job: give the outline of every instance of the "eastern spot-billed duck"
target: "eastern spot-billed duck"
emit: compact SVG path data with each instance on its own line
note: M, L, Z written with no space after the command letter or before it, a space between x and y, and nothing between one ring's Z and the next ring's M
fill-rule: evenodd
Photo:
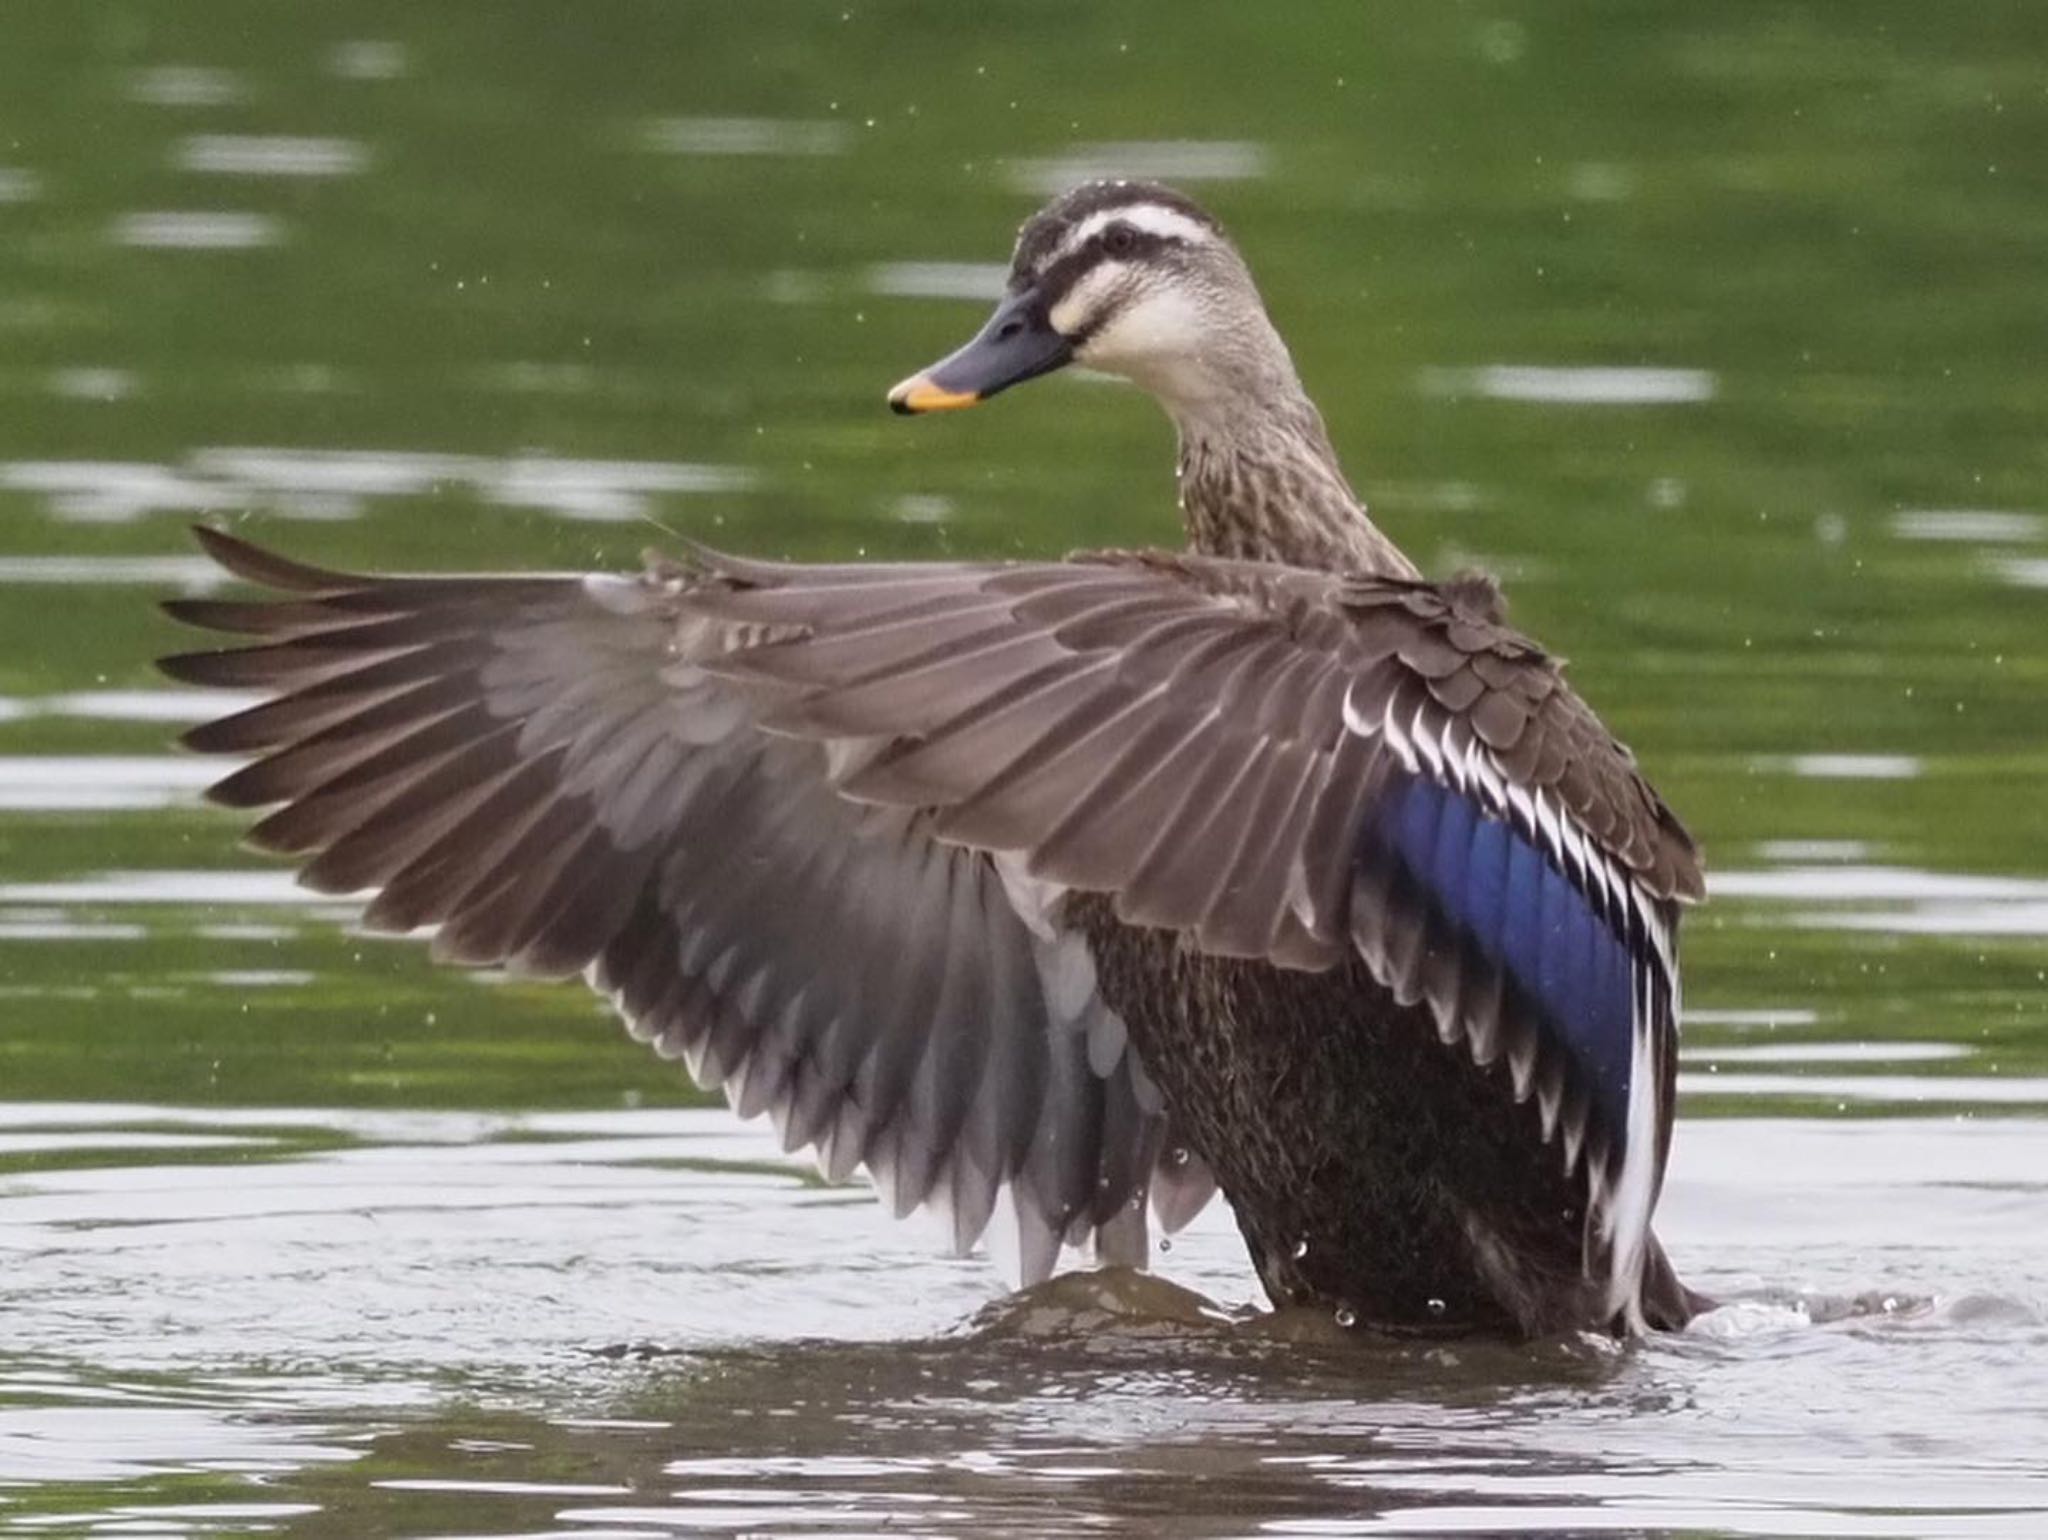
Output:
M1137 381L1175 420L1187 551L1082 552L1060 561L797 566L688 550L631 576L374 577L312 569L202 529L207 550L274 599L174 601L172 614L248 643L164 660L177 679L267 692L267 702L192 730L192 748L251 757L210 793L229 807L275 807L252 831L326 893L374 892L365 923L395 932L430 926L446 960L589 979L642 1038L843 1178L863 1165L893 1208L938 1207L964 1250L995 1222L1014 1230L1027 1282L1049 1274L1064 1242L1142 1266L1150 1211L1172 1231L1221 1188L1270 1298L1390 1332L1678 1327L1704 1303L1678 1281L1650 1229L1672 1134L1680 907L1703 892L1695 844L1547 655L1507 627L1490 581L1426 582L1353 494L1240 255L1213 219L1178 193L1143 183L1094 183L1053 201L1022 228L1003 300L972 342L891 393L899 412L965 406L1072 361Z

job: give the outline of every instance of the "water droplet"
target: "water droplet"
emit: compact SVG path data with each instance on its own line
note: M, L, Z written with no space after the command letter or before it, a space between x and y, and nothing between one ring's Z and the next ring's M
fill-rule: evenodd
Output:
M1355 1326L1357 1322L1356 1312L1349 1305L1342 1305L1337 1308L1334 1317L1336 1323L1340 1328L1349 1329Z
M1446 1301L1437 1297L1431 1297L1426 1302L1427 1312L1433 1317L1440 1317L1444 1315L1447 1309Z
M1309 1242L1305 1237L1295 1243L1291 1253L1293 1259L1298 1261L1307 1257L1309 1250Z

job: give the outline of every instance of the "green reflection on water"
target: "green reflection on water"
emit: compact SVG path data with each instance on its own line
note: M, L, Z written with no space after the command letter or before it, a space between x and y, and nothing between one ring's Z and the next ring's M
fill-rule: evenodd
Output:
M375 567L627 566L663 529L768 554L997 553L1173 539L1166 427L1134 392L1058 379L956 420L902 424L880 410L883 387L975 324L977 302L879 292L884 263L989 263L1059 168L1181 166L1242 240L1360 485L1389 529L1438 572L1475 559L1507 575L1517 620L1558 650L1726 871L1770 864L1773 843L1827 841L1852 864L2019 876L2048 868L2048 591L2012 580L2048 553L2039 519L1968 537L1915 511L2048 509L2048 304L2043 11L2015 7L1699 8L1316 4L1274 21L1241 5L1031 6L478 6L115 4L93 10L33 0L11 6L0 64L0 559L185 557L184 518L225 515L312 557ZM448 980L415 949L357 940L298 909L85 903L63 909L73 939L0 939L7 1096L499 1106L691 1097L680 1075L634 1048L575 990ZM1808 927L1843 907L1730 899L1689 930L1689 1004L1811 1011L1810 1026L1694 1029L1691 1042L1946 1039L1977 1051L1916 1074L2043 1073L2041 902L2002 909L2005 935ZM181 640L148 606L169 581L30 582L0 575L1 756L158 754L168 727L27 708L59 692L155 687L147 659ZM0 882L45 883L109 871L245 869L235 820L187 808L0 812ZM1492 367L1680 369L1698 401L1602 406L1519 399ZM1794 774L1794 755L1911 760L1893 780ZM223 940L209 926L280 924L276 938ZM254 970L312 976L259 988L218 981Z

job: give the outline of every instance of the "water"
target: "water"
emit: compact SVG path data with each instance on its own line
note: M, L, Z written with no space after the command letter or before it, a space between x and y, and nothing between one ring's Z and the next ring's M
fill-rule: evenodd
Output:
M1296 7L1286 27L1244 6L1055 4L990 14L864 5L474 9L335 3L313 15L216 0L16 1L0 24L0 1309L0 1532L380 1534L1633 1532L2031 1536L2048 1510L2048 488L2044 17L1999 7L1736 8ZM1687 1278L1728 1302L1682 1337L1641 1345L1360 1347L1321 1323L1241 1320L1255 1285L1220 1212L1177 1239L1157 1271L1196 1296L1082 1280L1007 1302L996 1269L831 1188L694 1094L576 990L439 971L241 851L166 738L210 708L146 666L183 639L149 601L218 584L182 531L202 515L342 565L624 568L667 530L771 555L1023 553L1172 539L1164 427L1134 394L1077 376L938 422L892 420L880 393L976 325L1011 230L1044 192L1101 171L1169 176L1212 203L1242 240L1363 492L1427 568L1486 564L1707 844L1714 901L1689 925L1683 1115L1661 1226Z
M958 1532L1081 1533L1115 1520L1194 1534L1400 1532L1440 1528L1701 1529L1751 1534L2025 1533L2048 1500L2034 1416L2048 1387L2038 1245L2048 1214L2037 1129L2025 1121L1709 1119L1686 1130L1690 1178L1672 1192L1671 1231L1701 1262L1696 1280L1737 1299L1685 1335L1630 1351L1602 1343L1372 1347L1218 1322L1183 1299L1130 1298L1083 1277L995 1307L983 1265L933 1259L931 1237L890 1223L861 1195L821 1189L713 1110L502 1115L57 1105L12 1109L0 1126L0 1155L48 1162L13 1179L0 1210L11 1314L39 1331L0 1379L0 1473L17 1485L19 1529L62 1488L75 1522L166 1516L191 1525L262 1527L295 1506L359 1533ZM1252 1285L1227 1224L1210 1215L1174 1245L1171 1274L1212 1299L1243 1302ZM1947 1374L1937 1418L1902 1383Z

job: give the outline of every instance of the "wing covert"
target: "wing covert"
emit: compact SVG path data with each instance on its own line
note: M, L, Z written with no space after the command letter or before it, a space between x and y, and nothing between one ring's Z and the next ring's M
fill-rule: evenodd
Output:
M1202 558L1143 553L1004 567L804 569L704 558L721 580L692 599L709 613L775 629L776 637L714 665L765 693L764 725L792 735L858 735L877 746L837 784L858 800L934 808L941 838L1017 856L1042 880L1109 893L1126 922L1178 930L1204 951L1320 970L1354 949L1402 1003L1428 1002L1446 1043L1463 1042L1480 1065L1504 1061L1518 1099L1535 1098L1570 1170L1585 1158L1598 1211L1588 1215L1588 1263L1610 1273L1618 1300L1641 1271L1669 1121L1677 1018L1676 909L1701 892L1697 852L1685 831L1544 653L1500 623L1491 587L1335 576Z

